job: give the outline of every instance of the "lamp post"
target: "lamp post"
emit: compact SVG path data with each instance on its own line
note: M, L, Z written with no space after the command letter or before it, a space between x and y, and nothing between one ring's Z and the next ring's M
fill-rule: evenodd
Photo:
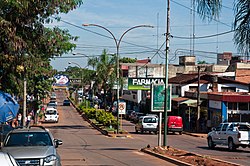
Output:
M120 99L119 92L119 49L121 41L125 34L133 29L139 28L142 27L148 27L153 28L153 26L149 25L142 25L134 26L128 29L123 33L119 39L116 39L116 38L112 32L107 28L103 26L96 24L81 24L84 26L95 26L101 28L105 30L111 35L115 42L116 48L117 62L116 60L117 66L117 72L116 70L117 78L117 122L118 120L117 129L117 133L119 133L119 97Z
M81 78L82 92L82 102L83 100L83 69L78 63L72 62L68 62L68 64L74 64L78 66L81 70Z

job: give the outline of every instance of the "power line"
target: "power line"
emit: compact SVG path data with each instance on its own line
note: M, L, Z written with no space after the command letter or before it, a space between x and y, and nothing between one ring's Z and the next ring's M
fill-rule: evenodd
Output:
M231 33L235 31L236 30L231 30L229 31L228 31L216 34L204 36L196 37L196 36L193 38L198 39L209 38L223 35ZM186 37L176 36L171 35L171 37L175 38L184 39L190 39L188 40L192 39L190 37Z
M201 14L199 12L193 9L189 9L191 8L184 5L173 0L170 1L172 2L187 9L190 10L194 11L196 13ZM204 16L210 19L214 20L214 21L229 27L231 27L231 26L227 24L215 19L210 17L211 16L206 15Z

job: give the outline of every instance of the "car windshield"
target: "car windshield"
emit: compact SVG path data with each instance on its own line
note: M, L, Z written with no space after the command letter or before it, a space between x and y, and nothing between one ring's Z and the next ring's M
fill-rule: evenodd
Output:
M48 103L48 107L56 107L56 104L54 103Z
M156 123L156 118L150 118L152 117L148 118L144 118L144 123Z
M44 132L21 132L19 133L11 133L6 140L5 144L4 145L5 147L16 146L53 146L52 142L48 133Z
M46 114L49 115L56 115L57 113L57 111L46 111Z

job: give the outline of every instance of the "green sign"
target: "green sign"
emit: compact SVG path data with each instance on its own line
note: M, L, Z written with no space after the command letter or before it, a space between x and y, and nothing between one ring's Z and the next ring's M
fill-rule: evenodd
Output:
M152 83L155 84L164 84L165 78L128 78L128 90L150 90L150 87Z
M165 85L163 84L152 84L151 89L151 112L164 112L165 100ZM168 86L167 93L167 111L171 112L171 86Z

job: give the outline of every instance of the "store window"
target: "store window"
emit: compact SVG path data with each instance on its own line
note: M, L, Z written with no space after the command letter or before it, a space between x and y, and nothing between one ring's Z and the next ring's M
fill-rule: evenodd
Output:
M237 110L237 102L228 102L228 110Z
M248 103L244 102L240 102L238 106L239 106L239 110L248 110Z

